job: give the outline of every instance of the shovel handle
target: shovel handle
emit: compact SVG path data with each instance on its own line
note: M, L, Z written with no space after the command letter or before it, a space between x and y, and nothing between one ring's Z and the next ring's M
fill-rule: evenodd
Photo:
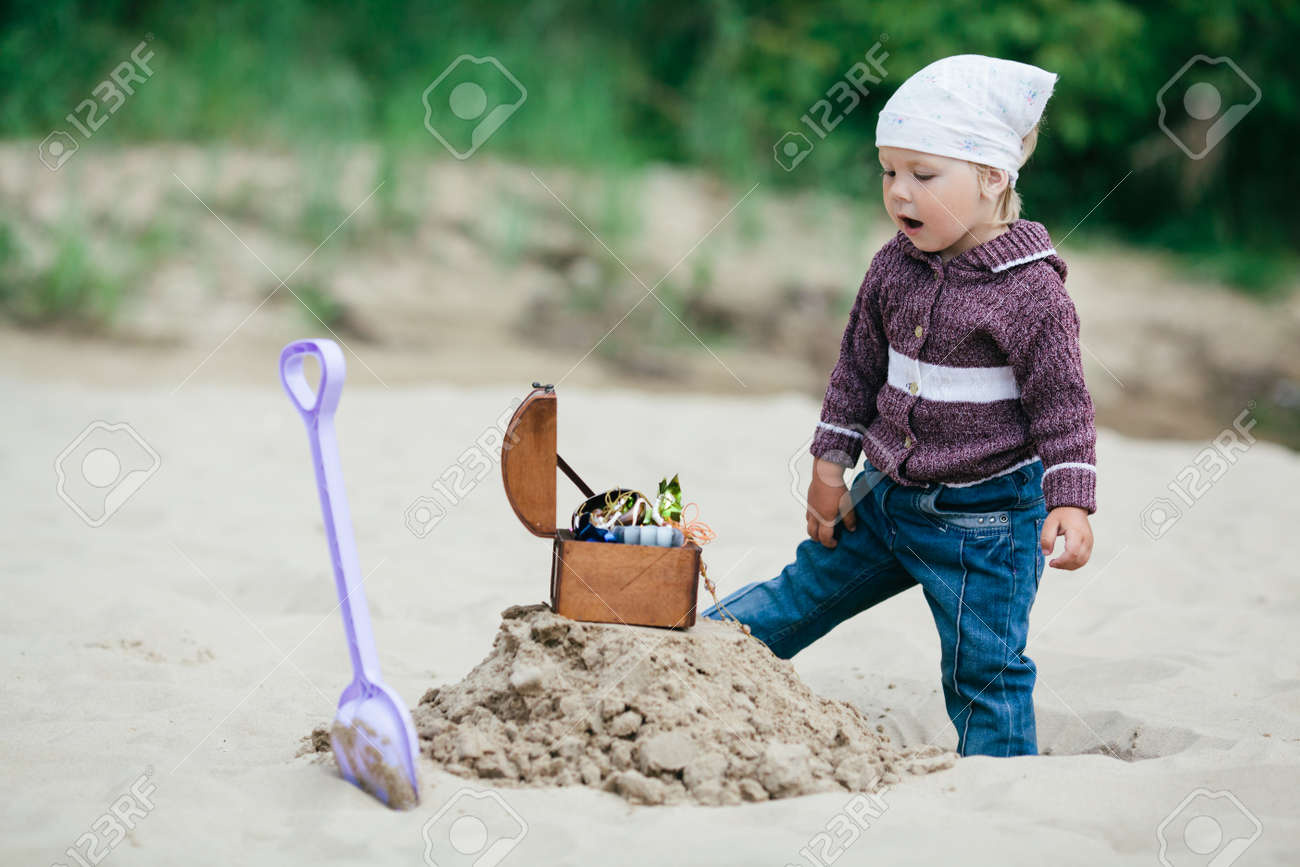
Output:
M328 339L307 339L289 343L280 354L280 373L284 388L301 415L307 429L324 523L332 561L337 593L355 677L372 685L381 678L343 479L334 425L334 414L340 399L346 372L345 358L338 344ZM320 383L314 391L303 373L303 362L308 355L316 357L320 367Z
M300 340L288 344L281 353L280 366L282 382L289 397L307 422L323 416L332 417L338 404L346 374L346 363L340 348L333 340ZM320 365L320 382L314 392L303 371L303 363L307 356L314 356Z

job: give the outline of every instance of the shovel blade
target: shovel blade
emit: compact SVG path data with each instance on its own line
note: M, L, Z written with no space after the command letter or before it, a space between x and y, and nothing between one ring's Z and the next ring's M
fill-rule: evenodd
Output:
M419 788L416 770L416 738L409 710L384 686L371 686L358 697L341 701L331 732L331 746L341 773L348 781L374 796L391 808L408 809L417 805Z

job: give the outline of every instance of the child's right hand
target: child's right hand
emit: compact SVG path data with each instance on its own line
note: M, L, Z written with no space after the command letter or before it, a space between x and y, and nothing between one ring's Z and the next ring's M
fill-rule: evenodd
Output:
M844 467L821 459L815 459L813 477L808 490L807 501L808 506L806 514L808 536L826 547L833 548L838 544L833 532L835 524L842 520L846 529L852 531L856 529L856 514L846 485L843 480Z

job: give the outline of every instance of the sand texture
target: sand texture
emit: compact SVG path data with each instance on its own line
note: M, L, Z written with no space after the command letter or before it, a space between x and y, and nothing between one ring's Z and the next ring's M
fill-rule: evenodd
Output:
M705 620L684 631L574 621L554 614L545 605L506 608L490 655L458 683L429 690L413 712L423 751L448 772L490 780L495 785L590 785L643 804L735 804L822 792L874 791L904 775L951 767L957 756L937 747L899 750L852 704L818 697L800 680L792 665L734 626Z
M1030 622L1029 655L1036 661L1039 758L959 758L952 767L912 777L907 758L891 760L899 783L885 783L889 757L957 743L940 692L938 641L926 599L913 589L847 621L785 664L749 651L721 625L699 624L676 638L658 629L602 630L583 624L582 652L573 632L534 642L535 614L503 619L502 611L547 600L551 544L521 527L502 491L498 464L456 488L459 503L425 536L410 530L404 516L458 460L547 369L530 370L517 387L379 386L353 354L337 422L340 454L383 679L414 711L424 734L418 807L395 812L341 779L329 754L302 736L329 723L352 676L303 423L279 387L274 352L258 361L240 333L209 364L260 364L260 385L188 383L180 391L28 381L11 371L0 377L0 399L13 420L0 444L1 659L0 756L11 795L0 810L0 864L77 864L65 851L90 833L98 851L119 840L101 864L402 865L471 863L478 857L440 858L464 814L497 796L491 834L515 847L497 863L511 865L999 865L1159 865L1159 828L1174 837L1214 810L1224 834L1252 841L1233 867L1295 863L1300 844L1300 660L1295 639L1300 592L1293 540L1300 457L1267 441L1252 446L1155 538L1143 529L1144 510L1186 471L1209 439L1140 441L1101 427L1093 561L1075 573L1046 568ZM807 531L789 467L800 470L819 405L814 398L656 394L583 388L560 384L559 450L593 487L644 486L673 471L719 536L703 553L721 595L780 572ZM54 459L91 421L128 422L161 458L161 465L100 528L91 528L57 495ZM812 793L773 799L748 751L791 743L773 767L799 766L804 743ZM836 731L858 738L867 759L857 782L836 780ZM604 788L631 770L663 804L645 805ZM557 709L554 697L592 697L590 727L550 740L550 727L582 719L578 701ZM117 803L133 825L123 836L110 832ZM527 706L549 739L528 741ZM1210 862L1185 850L1166 860L1177 866ZM575 505L582 495L561 476L559 498ZM576 662L589 648L607 657L587 671ZM610 737L609 780L599 764L604 736ZM882 789L849 792L879 771ZM768 702L804 696L783 715ZM478 719L453 717L482 699ZM749 717L777 727L759 733Z

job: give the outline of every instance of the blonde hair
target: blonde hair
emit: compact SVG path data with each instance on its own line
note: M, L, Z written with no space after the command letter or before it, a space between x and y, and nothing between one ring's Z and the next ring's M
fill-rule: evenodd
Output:
M1001 193L995 206L993 219L996 224L1009 225L1020 218L1022 203L1019 193L1008 183ZM1028 134L1022 140L1022 154L1020 162L1022 168L1034 152L1038 138L1039 124L1035 124ZM982 192L989 187L992 167L982 164L975 164L977 177Z

